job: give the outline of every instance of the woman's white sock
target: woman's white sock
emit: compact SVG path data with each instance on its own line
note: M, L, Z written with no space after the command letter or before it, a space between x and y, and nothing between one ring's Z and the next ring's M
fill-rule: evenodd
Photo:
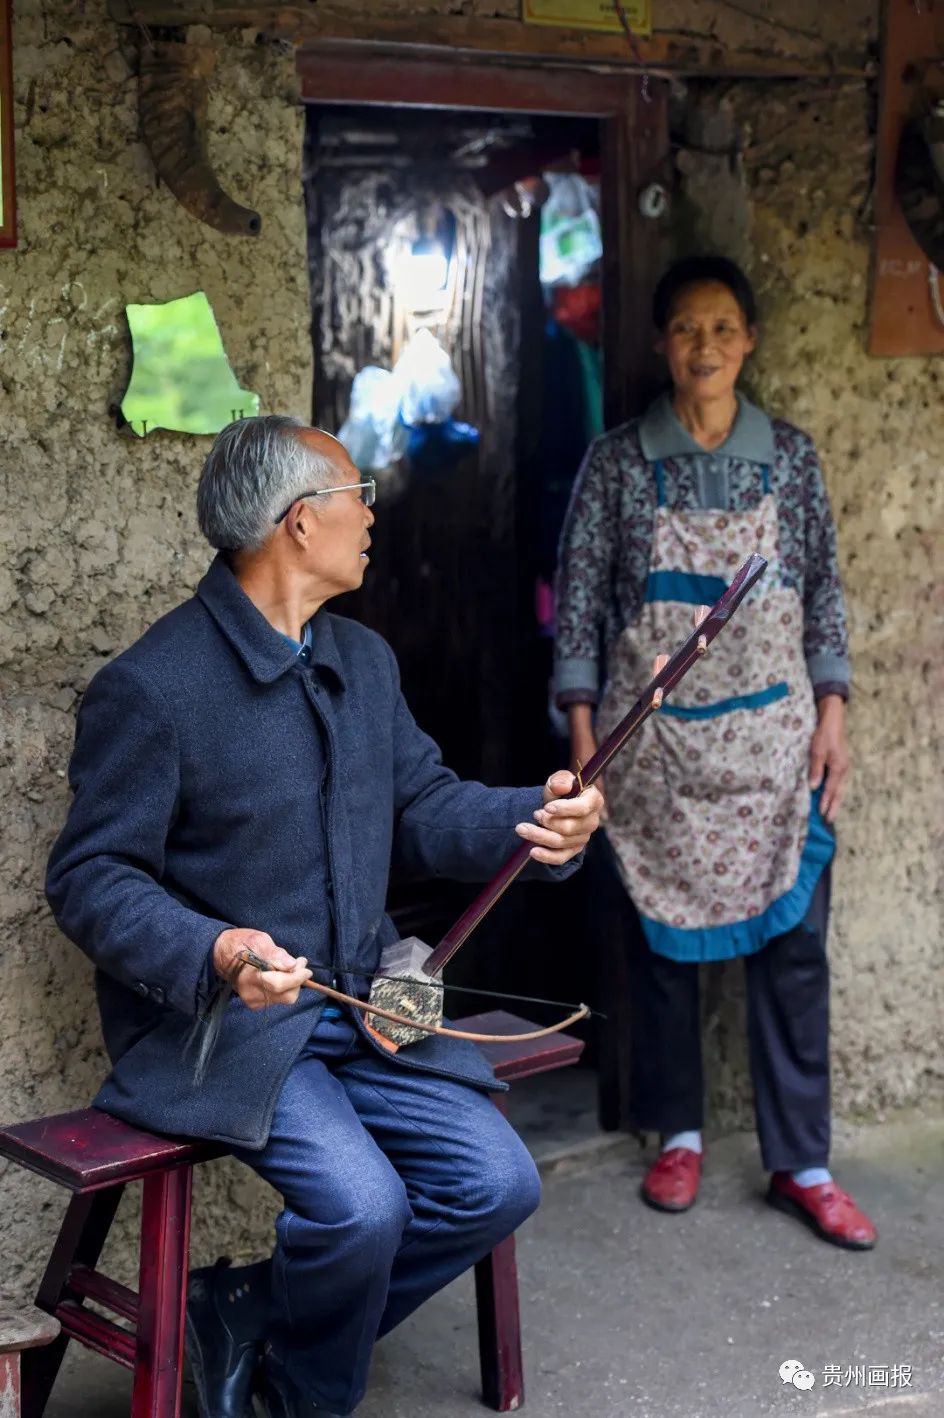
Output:
M685 1148L701 1154L702 1150L702 1138L699 1130L690 1130L674 1134L666 1138L662 1145L663 1152L673 1148Z

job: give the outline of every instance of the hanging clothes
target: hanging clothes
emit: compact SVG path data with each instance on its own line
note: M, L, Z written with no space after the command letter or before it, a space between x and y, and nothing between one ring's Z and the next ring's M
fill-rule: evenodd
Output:
M575 480L589 442L599 436L603 429L601 355L598 349L581 341L553 319L548 319L545 326L543 357L543 417L540 441L540 480L534 512L537 522L540 567L542 576L552 577L557 560L557 551L562 525Z

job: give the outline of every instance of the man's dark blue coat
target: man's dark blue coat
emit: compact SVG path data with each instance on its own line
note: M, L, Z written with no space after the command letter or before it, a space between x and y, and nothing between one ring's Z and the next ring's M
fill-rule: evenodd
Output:
M276 1098L323 1005L323 996L303 990L297 1004L251 1011L233 997L202 1083L195 1085L193 1035L218 986L210 964L213 942L227 926L260 928L293 955L305 955L318 978L352 992L377 969L380 949L398 935L384 908L391 862L410 875L484 881L520 842L512 830L541 804L541 789L493 789L459 780L442 765L436 744L417 727L402 697L395 658L383 639L354 621L320 610L312 620L312 660L307 668L245 595L223 557L216 557L195 596L153 625L139 641L96 674L83 699L70 771L74 802L50 859L46 891L60 928L96 963L99 1007L113 1069L94 1104L150 1131L206 1137L258 1149L267 1139ZM485 1088L496 1086L484 1056L470 1044L437 1038L409 1046L390 1065L431 1071ZM571 865L547 873L562 878L576 867Z

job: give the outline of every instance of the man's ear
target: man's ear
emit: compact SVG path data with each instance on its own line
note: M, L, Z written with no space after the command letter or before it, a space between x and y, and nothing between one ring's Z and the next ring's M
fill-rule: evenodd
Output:
M286 532L296 543L306 545L311 535L312 529L311 519L309 510L304 502L298 501L290 510L283 524Z
M751 353L756 349L758 340L758 328L756 324L752 324L747 328L748 347L747 353Z

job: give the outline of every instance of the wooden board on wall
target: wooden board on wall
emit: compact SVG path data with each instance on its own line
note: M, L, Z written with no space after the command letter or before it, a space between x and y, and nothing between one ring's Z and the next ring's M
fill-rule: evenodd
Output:
M944 328L934 311L930 281L929 262L912 235L894 192L894 178L897 153L903 127L912 110L918 76L928 60L944 59L944 3L915 5L915 0L886 0L886 6L874 203L876 228L872 283L870 354L886 356L924 355L944 352ZM944 301L944 274L937 278Z

